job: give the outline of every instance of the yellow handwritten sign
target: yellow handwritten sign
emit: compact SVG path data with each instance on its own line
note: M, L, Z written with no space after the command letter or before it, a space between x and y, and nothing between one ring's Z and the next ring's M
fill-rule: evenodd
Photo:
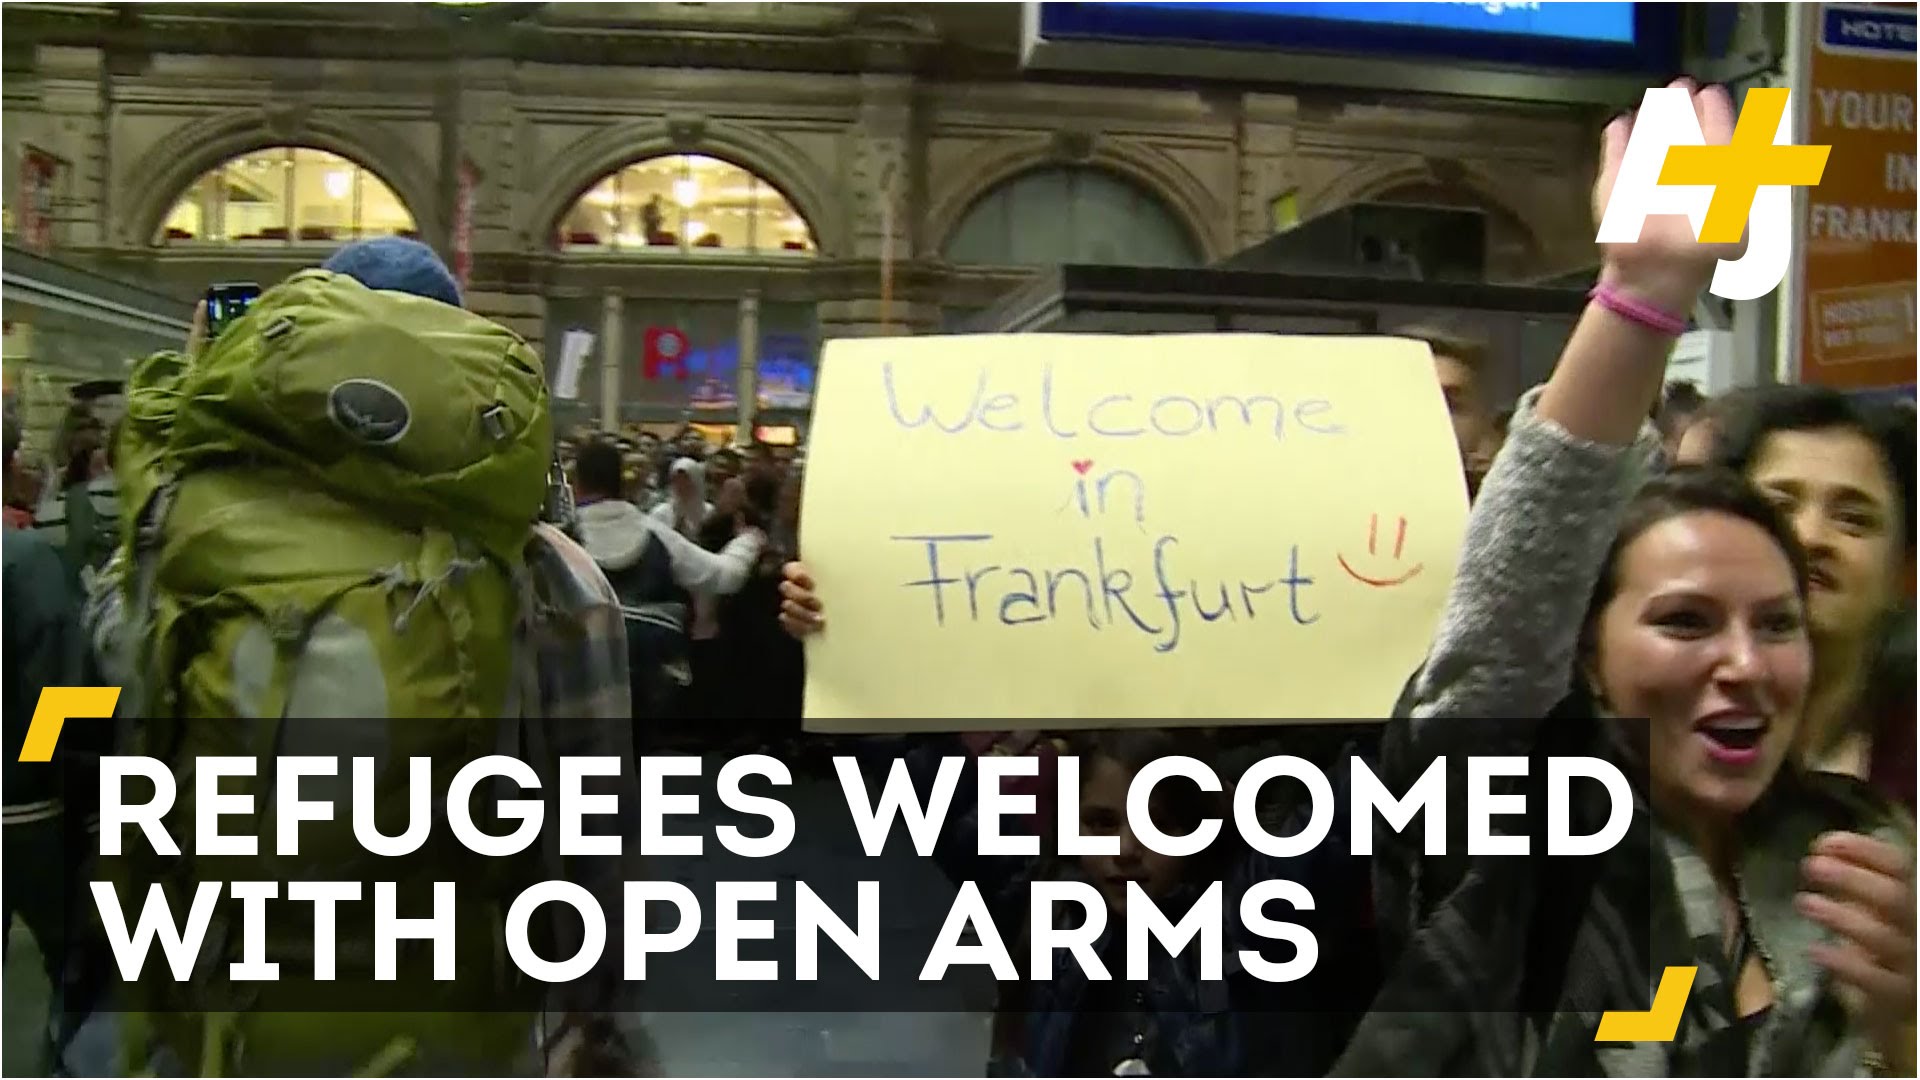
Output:
M803 556L815 575L829 625L809 646L806 715L810 731L898 731L1110 726L1117 722L1273 722L1384 717L1426 651L1451 579L1468 507L1457 448L1426 345L1402 339L1239 335L1170 336L1013 335L833 341L826 347L813 422L802 522Z

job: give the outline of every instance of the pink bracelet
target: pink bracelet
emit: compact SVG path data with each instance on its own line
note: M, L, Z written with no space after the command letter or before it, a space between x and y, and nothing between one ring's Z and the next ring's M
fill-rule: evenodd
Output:
M1687 332L1688 320L1638 299L1610 285L1604 283L1594 286L1588 298L1616 315L1663 335L1677 338Z

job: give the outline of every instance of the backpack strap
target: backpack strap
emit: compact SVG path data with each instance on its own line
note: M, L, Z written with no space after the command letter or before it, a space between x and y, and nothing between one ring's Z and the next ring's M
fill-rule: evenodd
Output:
M687 605L675 602L621 604L622 613L627 622L640 624L673 633L685 633L687 629Z
M518 601L513 640L513 708L503 720L503 737L520 744L507 752L516 753L531 765L545 792L557 792L557 767L540 682L539 655L546 621L554 616L541 599L531 563L514 568L513 578ZM542 829L540 836L541 878L567 878L564 859L559 850L557 829ZM559 905L550 905L549 931L557 942L567 940L567 927L560 919Z
M153 709L160 697L153 684L158 675L152 663L155 603L159 562L158 551L178 487L177 477L165 476L154 488L136 516L129 546L128 589L118 640L115 644L117 666L127 682L121 701L125 716L146 719L154 717Z
M543 719L539 663L540 635L549 614L539 592L531 564L524 564L513 569L513 583L518 600L513 643L514 715L524 722Z

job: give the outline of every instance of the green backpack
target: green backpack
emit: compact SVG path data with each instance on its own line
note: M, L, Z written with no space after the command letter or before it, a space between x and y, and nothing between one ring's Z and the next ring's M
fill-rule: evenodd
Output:
M195 360L163 352L135 367L117 455L123 514L126 687L122 699L133 751L174 763L179 798L167 826L184 850L178 859L128 858L119 872L140 899L158 881L184 912L196 881L362 880L362 902L338 908L339 992L316 994L310 981L311 905L269 901L267 953L292 983L229 982L228 967L243 947L239 904L224 896L192 980L175 984L155 956L137 996L129 1065L140 1070L166 1052L201 1073L499 1072L527 1047L532 1015L500 1016L514 997L501 932L509 900L539 873L539 862L476 858L453 842L438 803L425 849L389 860L359 851L347 802L350 773L302 782L303 797L335 799L335 819L301 825L299 857L276 855L270 759L301 754L375 759L376 815L388 836L404 831L409 758L430 757L436 790L465 762L490 753L525 754L538 720L538 678L525 634L534 610L523 553L547 492L551 422L540 360L519 336L468 312L420 297L368 289L346 276L310 270L271 290ZM458 974L453 982L432 981L426 942L400 943L400 980L436 1012L404 1011L346 989L386 990L371 981L372 880L397 880L401 915L425 915L432 881L458 882ZM194 854L192 761L208 754L257 758L257 778L222 789L255 797L253 818L226 819L225 832L253 831L260 855L243 858Z

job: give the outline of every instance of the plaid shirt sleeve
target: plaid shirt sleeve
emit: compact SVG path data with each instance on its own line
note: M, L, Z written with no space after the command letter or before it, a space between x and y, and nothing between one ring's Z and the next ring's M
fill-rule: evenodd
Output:
M538 671L542 725L552 757L611 757L622 762L618 778L595 777L583 790L616 795L618 808L611 821L593 830L628 837L626 855L565 858L564 876L589 890L607 916L608 941L599 964L585 977L554 987L553 1005L563 1012L584 1015L623 1011L630 989L620 978L620 958L624 956L623 881L639 876L631 841L639 832L632 707L625 625L616 592L586 552L559 530L545 524L538 526L526 552L539 608L532 643Z
M590 719L631 721L633 717L625 626L617 596L603 573L582 548L557 529L545 524L538 526L528 549L528 563L543 613L536 626L534 644L539 671L541 716L572 723ZM582 725L564 723L566 730Z

